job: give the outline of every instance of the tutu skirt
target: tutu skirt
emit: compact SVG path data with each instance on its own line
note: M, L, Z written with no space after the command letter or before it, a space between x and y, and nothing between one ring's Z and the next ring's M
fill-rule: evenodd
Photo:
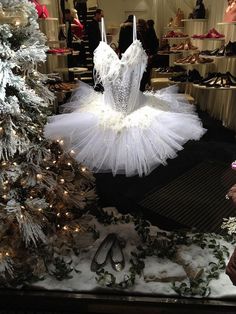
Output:
M137 108L130 114L125 114L112 108L104 102L103 94L94 91L88 84L81 83L79 88L72 97L70 102L64 105L64 113L50 118L49 122L45 128L45 137L54 140L63 139L65 144L66 149L74 151L76 160L86 166L94 172L112 172L113 175L122 174L129 176L137 175L141 176L149 174L153 169L160 165L166 165L167 159L176 157L178 151L183 150L183 144L190 140L198 140L206 131L202 126L201 122L194 110L194 106L189 104L183 99L177 97L177 87L173 86L156 92L152 92L140 93L139 103L143 104Z

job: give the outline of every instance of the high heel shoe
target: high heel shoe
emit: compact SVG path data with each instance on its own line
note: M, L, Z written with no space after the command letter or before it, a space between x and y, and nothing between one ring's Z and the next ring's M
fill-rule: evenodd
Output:
M229 41L229 42L225 47L225 55L227 56L231 56L235 55L234 46L233 42Z
M230 72L226 72L227 84L229 87L232 86L236 86L236 77L233 76Z
M221 87L221 73L217 73L217 75L210 80L204 84L207 87L212 87L217 88Z
M198 58L197 62L201 64L210 63L214 62L214 60L210 58L207 58L201 57L199 58Z
M218 72L209 72L207 76L208 77L203 78L199 83L199 85L204 85L214 78L216 77L217 73Z
M110 251L110 257L112 268L117 271L121 271L124 269L125 265L125 260L124 255L122 250L120 241L117 238L113 245Z
M233 76L229 71L225 73L230 77L232 82L234 83L232 84L236 84L236 77L234 76Z
M225 54L226 47L224 46L222 46L218 51L216 55L217 56L224 56Z
M96 272L105 265L110 252L113 245L117 239L116 240L116 235L113 233L109 234L107 236L102 242L96 252L93 258L91 265L91 271Z

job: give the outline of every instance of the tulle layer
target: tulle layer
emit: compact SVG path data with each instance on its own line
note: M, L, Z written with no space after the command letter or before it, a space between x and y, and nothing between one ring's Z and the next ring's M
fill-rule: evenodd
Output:
M83 84L72 98L72 103L65 105L65 110L73 112L60 115L51 118L50 122L45 126L45 137L52 139L63 139L68 150L74 150L76 159L85 165L94 172L112 172L113 175L120 174L124 174L127 176L132 176L137 174L141 176L149 174L152 170L161 164L165 165L168 158L175 158L179 150L183 149L183 144L189 140L198 140L205 132L198 117L194 112L194 107L184 102L176 99L175 88L170 88L158 93L149 93L141 94L143 106L128 115L110 108L109 104L104 105L102 94L97 93Z

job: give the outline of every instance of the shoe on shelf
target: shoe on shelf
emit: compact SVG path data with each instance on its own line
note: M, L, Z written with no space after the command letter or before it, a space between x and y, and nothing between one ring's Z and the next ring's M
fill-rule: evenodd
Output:
M204 85L207 87L211 87L218 88L222 86L220 85L221 79L221 73L217 73L214 77L211 78L213 79L210 79L203 84Z
M219 53L221 48L217 48L215 49L210 51L209 55L211 56L215 56Z
M185 43L184 48L184 50L196 50L199 48L195 46L190 42L192 41L187 41L189 42Z
M223 44L223 46L219 48L217 54L216 52L216 56L224 56L225 54L225 50L226 48Z
M209 72L208 75L199 82L199 85L205 85L205 83L207 83L215 77L217 76L217 72Z
M236 47L234 42L229 41L227 45L225 47L225 55L227 56L231 56L236 55L236 51L235 47Z
M191 70L189 70L188 75L188 82L193 82L191 83L197 84L202 80L202 76L200 75L199 71L198 71L195 69Z
M212 28L212 30L211 28L209 32L214 36L217 36L217 38L225 37L226 36L220 33L214 28Z
M101 243L96 252L93 258L91 265L91 271L96 272L105 265L110 252L113 245L117 239L116 236L116 234L112 233L111 233L106 236L106 237Z
M170 51L174 51L177 50L178 45L174 44L170 47Z
M207 63L211 63L215 61L214 60L210 58L208 58L200 57L199 59L198 57L197 63L203 64Z
M184 50L184 43L180 43L179 45L174 45L169 49L172 51Z
M214 28L211 29L207 32L209 33L199 35L195 34L191 37L194 38L200 39L209 38L222 38L226 36L220 33Z
M183 33L184 32L176 31L170 31L166 33L163 37L166 38L173 38L184 37L188 37L188 35Z
M226 71L227 78L229 79L231 87L232 86L236 86L236 77L234 76L228 71L227 73Z
M217 48L213 50L205 50L201 51L200 55L201 54L202 55L213 56L217 56L221 48Z

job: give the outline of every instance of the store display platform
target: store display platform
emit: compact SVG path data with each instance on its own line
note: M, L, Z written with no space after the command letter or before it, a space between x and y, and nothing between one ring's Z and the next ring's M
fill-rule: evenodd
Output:
M126 296L110 294L88 294L57 292L31 291L5 291L0 291L1 307L5 314L16 313L21 313L27 309L27 314L44 313L50 314L65 313L108 313L112 314L125 313L131 313L158 314L162 313L169 314L175 313L188 314L208 313L213 314L220 313L235 314L236 302L232 301L216 300L200 300L196 299L152 297L132 296Z

